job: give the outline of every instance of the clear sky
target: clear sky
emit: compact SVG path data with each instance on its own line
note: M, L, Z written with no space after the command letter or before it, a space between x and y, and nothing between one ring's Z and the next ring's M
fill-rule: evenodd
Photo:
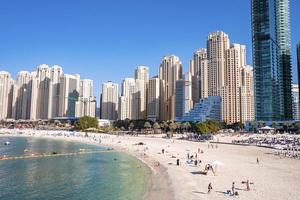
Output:
M251 53L251 31L250 0L106 0L2 0L0 8L0 70L5 70L11 73L15 79L18 71L23 70L34 71L37 65L45 63L51 65L57 64L62 66L65 73L78 73L83 78L89 78L94 80L94 88L95 94L99 99L100 87L101 83L108 80L120 83L124 77L133 77L135 66L140 65L149 65L151 75L156 75L162 56L170 54L178 55L184 64L184 71L188 70L188 63L195 49L205 47L208 33L221 29L229 35L231 43L239 43L247 45L247 63L252 64ZM293 71L293 80L297 83L296 68L296 42L300 41L300 0L290 0L291 12Z

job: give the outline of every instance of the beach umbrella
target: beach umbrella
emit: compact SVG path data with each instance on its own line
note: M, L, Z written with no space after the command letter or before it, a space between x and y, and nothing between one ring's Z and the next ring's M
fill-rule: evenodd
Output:
M220 165L225 165L220 161L216 160L212 162L212 165L216 166L215 167L215 174L217 171L217 166Z

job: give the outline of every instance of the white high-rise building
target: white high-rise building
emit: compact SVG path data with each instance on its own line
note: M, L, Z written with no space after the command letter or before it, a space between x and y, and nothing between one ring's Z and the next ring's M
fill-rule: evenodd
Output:
M255 115L254 110L254 91L253 72L253 67L249 65L246 65L241 68L241 79L240 98L240 122L245 123L243 122L255 120L254 119Z
M147 118L150 120L155 121L160 119L160 80L158 77L154 77L149 80L148 93L148 98L147 103L148 101L147 108Z
M128 119L128 114L127 107L128 109L127 102L127 98L125 96L121 96L119 97L118 108L118 118L119 120L123 120Z
M80 81L80 87L78 100L76 103L76 117L80 117L85 116L95 117L95 111L96 103L95 98L93 94L93 81L89 79L84 79Z
M138 66L135 71L135 76L136 82L139 92L139 114L138 118L141 119L142 119L146 118L147 110L147 93L149 81L149 68L145 66Z
M48 119L49 100L50 98L49 94L50 92L51 82L50 84L51 78L51 71L48 65L44 64L43 64L39 66L38 67L37 71L38 87L37 105L36 110L37 108L37 114L36 118L39 119Z
M217 31L208 35L207 42L207 48L208 70L208 95L211 96L220 96L222 88L225 86L226 82L225 83L226 73L226 50L229 49L229 40L228 35L221 31Z
M208 95L208 69L207 50L203 48L202 49L198 49L194 54L193 58L190 63L190 72L192 76L192 91L193 99L194 103L198 102L200 98L201 99L206 98Z
M226 75L225 80L225 84L221 91L222 91L221 95L222 99L222 119L227 123L231 123L240 122L241 117L240 102L240 98L241 76L241 68L245 65L246 49L245 45L236 44L232 44L228 50L226 50L226 69L224 72Z
M101 119L115 120L118 119L118 102L119 98L118 85L117 83L114 83L110 81L107 82L102 84L102 88L101 105Z
M59 116L62 117L75 117L76 113L76 103L79 99L80 83L80 77L78 74L74 75L63 74L65 76L61 77L60 86L60 92L59 99L60 97L59 103L60 101L59 108Z
M11 88L11 77L9 73L4 71L0 71L0 121L1 119L5 119L8 117L9 113L8 113L10 105L9 104L9 96Z
M175 118L175 102L176 96L175 92L176 88L176 81L182 78L182 66L181 62L177 56L173 55L169 56L167 56L163 57L162 62L159 69L159 78L161 81L162 86L160 91L161 95L160 94L161 108L161 119L164 120L174 120Z
M15 81L12 79L11 78L9 85L10 83L10 87L8 97L8 103L7 114L7 118L11 119L13 118L12 113L13 115L12 111L13 99L14 89Z
M122 117L126 119L126 118L131 119L138 119L139 115L139 105L138 107L139 101L139 92L137 92L137 88L135 79L131 78L125 78L122 83L122 96L126 98L123 98L121 99L126 101L126 106L125 108L121 106L121 109L126 112L124 113L123 111Z
M37 71L33 71L35 72L31 72L31 78L32 76L31 85L31 91L30 108L30 118L31 120L35 120L39 119L38 116L38 103L39 87L39 83L40 83L39 79L37 75Z
M30 117L31 96L31 82L32 78L31 74L27 71L19 71L17 79L14 85L13 91L12 108L12 118L17 119L29 119Z
M63 74L63 72L62 67L58 66L59 65L54 65L53 67L52 65L50 76L50 83L49 98L48 117L49 119L54 118L59 116L59 94L60 84L60 80Z

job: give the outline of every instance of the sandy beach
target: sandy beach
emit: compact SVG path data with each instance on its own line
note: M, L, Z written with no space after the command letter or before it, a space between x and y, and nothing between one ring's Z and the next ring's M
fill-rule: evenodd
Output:
M203 143L193 142L175 139L165 139L160 136L106 136L101 138L101 145L113 147L118 150L132 154L147 164L152 170L152 187L146 199L203 199L224 199L228 198L251 199L299 199L300 195L300 160L288 158L281 158L273 154L275 150L264 148L260 148L252 146L244 146L220 144L211 146L209 143ZM222 164L217 165L215 176L211 171L206 175L202 175L196 172L203 171L206 164L215 162L217 161ZM68 137L58 136L54 138L60 139L92 143L96 142L88 138ZM197 159L202 161L200 165L187 164L187 154L195 156L197 152ZM230 196L224 193L232 188L232 182L235 182L235 190L240 194L237 196ZM241 183L246 180L250 180L250 191L246 191L246 184ZM208 183L212 184L213 190L208 195ZM176 159L180 159L180 166L176 165ZM134 145L142 141L146 145ZM35 137L55 137L47 136L40 136L36 135ZM198 148L204 152L198 154ZM259 164L255 161L259 157ZM165 150L164 155L161 149ZM40 131L33 131L37 133Z

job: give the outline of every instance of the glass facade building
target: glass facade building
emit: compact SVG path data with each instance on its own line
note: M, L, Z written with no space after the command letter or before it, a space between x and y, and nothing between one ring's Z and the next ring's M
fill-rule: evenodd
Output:
M175 109L175 113L176 119L178 118L182 118L184 110L184 80L182 79L176 81L176 92Z
M252 0L251 3L252 27L252 41L253 53L254 75L255 103L255 116L256 120L269 121L291 119L292 117L292 105L291 82L291 69L290 46L290 35L289 12L289 0Z
M300 89L300 41L297 45L297 62L298 76L298 85ZM300 92L299 94L299 100L300 98ZM298 103L300 104L300 102ZM300 107L300 105L298 106Z

